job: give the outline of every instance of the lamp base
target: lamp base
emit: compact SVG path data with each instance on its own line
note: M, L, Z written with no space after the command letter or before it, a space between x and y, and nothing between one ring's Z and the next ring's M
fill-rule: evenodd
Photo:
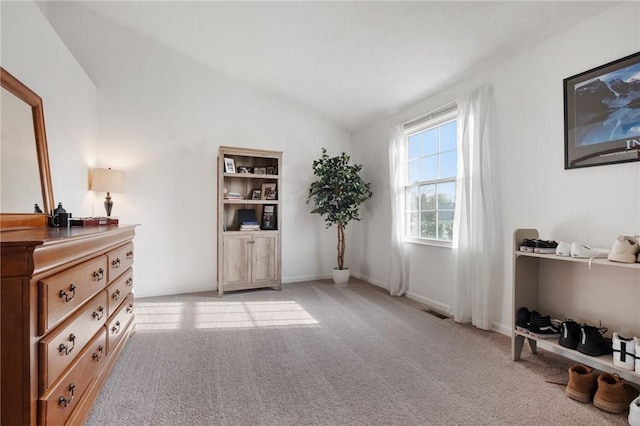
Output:
M113 203L109 193L108 191L106 196L104 204L107 217L109 217L111 214Z

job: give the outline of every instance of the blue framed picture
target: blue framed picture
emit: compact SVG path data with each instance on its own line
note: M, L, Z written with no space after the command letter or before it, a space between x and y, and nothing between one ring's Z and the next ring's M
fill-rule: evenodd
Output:
M640 51L633 54L563 80L564 92L565 169L570 169L635 161L640 161Z

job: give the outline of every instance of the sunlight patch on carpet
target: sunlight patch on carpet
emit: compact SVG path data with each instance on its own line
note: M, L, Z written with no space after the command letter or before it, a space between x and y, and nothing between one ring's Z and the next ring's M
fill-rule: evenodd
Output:
M308 327L319 326L319 322L299 304L294 301L231 302L226 301L218 302L214 301L210 302L193 302L193 309L187 309L193 314L184 316L184 302L168 303L138 302L135 307L136 323L137 332L148 331L158 331L184 329L225 329L279 327Z

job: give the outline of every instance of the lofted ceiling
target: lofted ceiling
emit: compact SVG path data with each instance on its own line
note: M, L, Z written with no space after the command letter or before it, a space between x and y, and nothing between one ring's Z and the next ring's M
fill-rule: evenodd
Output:
M321 1L258 2L176 1L51 1L36 3L99 89L113 83L115 75L121 72L118 64L132 59L126 44L117 49L102 49L101 42L117 37L123 30L157 43L182 58L188 58L236 81L303 107L348 131L358 130L379 117L406 107L494 62L513 54L620 3L608 1L409 1L359 1L343 2Z

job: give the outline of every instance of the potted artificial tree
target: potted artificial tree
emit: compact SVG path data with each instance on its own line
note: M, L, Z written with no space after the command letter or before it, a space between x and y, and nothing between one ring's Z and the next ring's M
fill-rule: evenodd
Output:
M370 183L365 183L358 174L364 166L357 164L349 164L350 157L343 152L340 156L330 157L326 154L326 149L322 148L322 158L313 161L313 173L319 178L310 185L307 203L313 200L314 208L310 213L317 213L325 217L326 228L336 225L338 230L337 255L337 268L333 268L333 275L334 283L341 285L347 284L349 279L349 269L344 267L345 239L345 228L350 221L355 220L360 221L359 206L373 195L370 189Z

